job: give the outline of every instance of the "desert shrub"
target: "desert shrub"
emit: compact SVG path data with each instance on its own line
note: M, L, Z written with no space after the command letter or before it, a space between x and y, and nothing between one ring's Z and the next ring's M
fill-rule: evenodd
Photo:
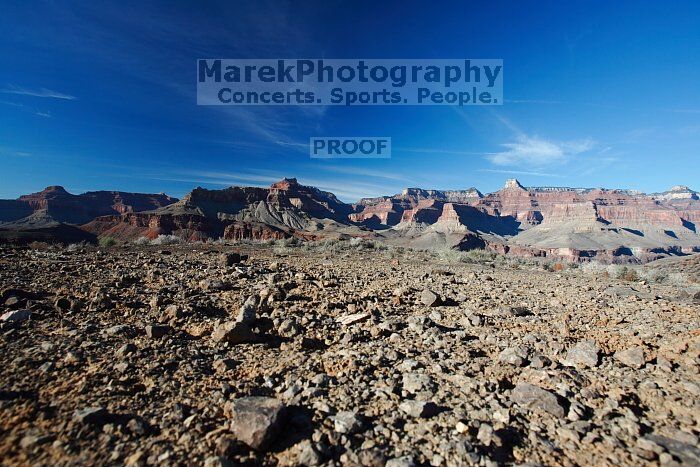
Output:
M635 270L624 266L620 267L618 266L613 277L620 280L629 281L635 281L639 280L639 276Z
M434 256L443 261L448 262L462 262L465 253L461 251L452 248L446 247L441 247L433 251Z
M352 247L356 247L361 246L363 239L358 237L355 237L350 239L349 244Z
M643 270L639 272L639 278L653 283L662 283L666 282L668 278L668 274L664 271L656 270Z
M283 239L279 239L275 241L275 247L289 248L301 246L304 242L302 240L296 237L291 237Z
M493 252L483 249L475 249L464 252L464 257L466 260L466 262L471 262L482 263L497 260L501 260L501 262L505 262L506 258Z
M171 245L183 243L185 242L182 238L175 235L158 235L158 237L150 241L151 245Z
M382 250L386 249L386 246L380 243L370 240L363 238L358 237L354 237L349 240L349 246L357 250Z
M305 244L305 249L312 250L318 250L323 252L327 252L336 253L340 252L344 249L342 244L340 240L336 239L328 239L320 241L310 242L306 246Z
M564 264L560 263L555 263L554 265L553 263L552 270L555 272L560 272L566 269L566 267Z
M276 254L281 255L287 254L291 253L293 249L301 245L302 241L294 236L289 238L281 239L274 241L274 246L273 250Z
M108 237L103 237L99 239L99 246L105 248L114 246L117 244L117 240L113 237L107 236Z
M150 243L150 239L146 237L138 237L140 238L136 239L133 243L140 246L149 245Z

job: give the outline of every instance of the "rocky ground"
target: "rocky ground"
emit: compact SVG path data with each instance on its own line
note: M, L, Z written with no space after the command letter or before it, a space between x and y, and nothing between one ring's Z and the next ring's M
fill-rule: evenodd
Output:
M390 465L492 465L503 464L592 465L700 465L700 308L697 283L667 285L618 279L607 274L584 275L580 269L548 270L532 265L485 261L472 264L442 261L425 252L363 249L337 250L211 245L51 249L0 249L0 455L3 465Z

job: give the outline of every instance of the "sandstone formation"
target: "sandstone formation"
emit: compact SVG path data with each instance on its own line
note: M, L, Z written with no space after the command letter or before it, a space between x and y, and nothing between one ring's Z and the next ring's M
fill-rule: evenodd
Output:
M78 195L73 195L60 186L49 186L40 192L21 196L16 200L0 200L0 223L7 222L20 221L30 215L39 213L57 222L73 224L81 224L91 221L96 217L112 214L120 214L150 210L169 205L178 200L163 194L146 194L111 191L100 191L88 192Z
M477 235L494 251L505 254L583 261L595 258L605 261L622 262L648 261L670 254L684 254L700 251L700 236L696 227L700 214L700 202L696 193L684 187L675 187L667 193L649 195L623 190L559 188L555 187L525 188L515 179L506 181L504 188L494 193L466 198L453 202L442 192L419 190L407 190L395 197L361 201L351 218L376 229L392 227L382 234L391 241L421 247L438 242L448 246L456 246L462 242L461 234Z
M283 179L267 188L249 187L232 187L220 190L197 188L178 202L164 195L138 195L115 192L94 192L72 196L59 187L50 187L40 193L0 202L0 219L13 220L0 225L0 238L29 232L33 239L63 238L64 242L109 237L129 241L143 237L152 239L162 235L174 235L188 241L227 240L277 240L294 237L305 240L345 237L371 238L391 244L423 249L446 247L459 249L484 248L503 254L574 261L645 262L671 255L681 255L700 251L700 201L697 193L684 186L676 186L667 192L648 195L627 190L548 187L525 188L515 179L508 180L502 190L485 195L475 189L443 191L408 188L398 195L364 199L352 205L341 202L331 193L299 184L296 179Z
M178 200L163 194L146 194L111 191L97 191L74 195L68 192L62 186L50 186L40 192L21 196L15 200L0 200L0 241L27 243L31 241L61 241L65 243L73 243L83 241L94 241L95 237L91 233L77 227L97 217L112 214L116 215L155 209L174 203Z
M114 236L118 238L131 239L140 236L152 238L162 234L175 234L189 240L197 240L223 238L228 239L254 239L259 240L287 238L296 235L303 237L337 224L349 224L348 217L352 207L339 201L333 194L299 184L296 179L284 179L268 188L244 187L232 187L221 190L211 190L197 188L178 202L155 211L100 217L83 227L94 234Z

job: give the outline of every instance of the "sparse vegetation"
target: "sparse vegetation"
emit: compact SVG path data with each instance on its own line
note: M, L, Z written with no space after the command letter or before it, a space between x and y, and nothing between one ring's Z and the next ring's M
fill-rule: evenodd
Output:
M113 237L107 236L108 237L103 237L99 239L99 246L105 248L111 247L116 245L117 244L117 240Z
M158 237L150 241L150 245L171 245L183 243L185 242L182 238L175 235L158 235Z
M134 241L134 244L140 246L149 245L151 240L146 237L140 237Z
M675 262L662 272L645 266L566 263L545 258L516 258L482 250L410 251L364 239L336 239L314 242L291 238L272 241L227 241L224 246L195 242L173 247L137 247L132 243L99 252L93 246L65 255L65 246L52 245L48 251L6 248L8 258L0 276L11 288L22 287L36 293L26 322L2 325L13 333L2 366L5 375L31 390L60 391L59 415L68 419L52 426L56 437L67 438L88 425L74 416L93 406L85 391L109 402L113 391L102 382L125 377L121 366L104 364L104 348L117 363L127 362L133 378L144 381L152 377L153 370L177 365L171 384L154 385L149 396L163 403L152 404L147 420L163 420L172 415L172 406L210 394L211 425L233 424L221 406L239 398L223 398L210 390L228 379L254 389L271 374L279 384L316 380L324 387L331 380L333 389L298 395L301 406L367 407L362 389L394 381L415 393L373 400L377 424L394 423L393 410L417 420L410 413L416 391L431 392L448 407L474 406L487 411L494 409L479 390L462 392L463 381L494 392L499 400L509 400L526 390L551 400L535 417L554 423L549 435L558 442L569 442L570 437L559 429L570 425L565 413L575 410L602 421L610 413L597 395L583 390L595 378L600 389L616 395L644 383L659 364L650 359L646 349L662 349L670 357L662 374L674 376L667 397L659 402L660 410L669 410L668 401L677 402L676 410L687 410L685 381L695 381L692 366L671 364L686 357L692 343L677 345L679 333L692 328L694 315L688 313L698 287L641 286L582 274L585 269L630 279L633 273L645 280L667 281ZM519 380L526 366L545 364L549 375L567 380L566 403L547 390ZM517 401L508 407L509 426L519 433L527 433L532 407L526 393L521 407ZM412 421L400 438L385 446L401 454L414 443L426 446L425 431ZM107 417L144 413L140 399L122 398L97 411ZM205 431L193 430L184 461L204 461L210 454ZM440 423L430 449L437 449L457 422L437 416L429 423ZM17 357L25 348L41 348L52 333L52 353L38 353L31 366ZM335 435L335 414L321 413L316 430L327 439ZM471 361L479 361L472 376L439 386L446 372L459 376ZM158 441L166 448L183 447L181 432L166 431ZM35 435L21 418L12 429L13 440ZM398 352L418 359L393 357L367 371L355 362L370 362ZM261 454L238 443L237 465ZM636 442L637 432L618 430L619 447ZM642 409L638 420L653 430L663 425ZM303 343L318 345L322 342L336 342L331 350L310 346L301 353ZM59 458L48 460L51 450L30 451L47 457L47 465L63 464ZM384 435L366 430L372 442L386 443ZM601 438L613 432L597 424L591 428ZM566 359L581 367L574 370L551 362ZM438 358L440 366L425 365L416 373L416 361L433 362ZM207 329L196 339L184 337L193 329ZM83 374L103 374L75 386ZM178 237L162 236L157 243L180 242ZM569 460L572 465L591 458L589 453ZM53 385L45 385L45 368L50 368ZM471 458L457 459L446 465L467 465ZM149 303L157 306L120 307L132 303ZM135 449L144 437L129 438ZM296 453L284 465L298 465ZM657 294L669 300L649 300ZM151 245L146 237L135 243Z

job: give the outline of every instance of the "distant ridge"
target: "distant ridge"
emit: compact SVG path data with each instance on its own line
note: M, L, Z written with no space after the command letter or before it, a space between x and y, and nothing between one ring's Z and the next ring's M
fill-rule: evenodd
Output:
M642 262L670 255L687 254L700 251L700 201L696 192L685 186L675 186L665 192L648 195L633 190L592 188L525 187L516 179L508 179L500 191L484 194L474 187L463 190L443 190L407 188L398 194L363 199L354 204L343 203L331 193L300 184L296 178L284 178L267 188L234 186L218 190L196 188L179 201L162 194L143 194L103 191L72 195L59 186L52 186L38 193L23 196L16 200L0 200L0 229L6 232L46 232L50 228L58 232L79 230L95 237L109 236L125 240L169 234L191 241L223 239L280 239L292 237L307 239L366 237L393 244L422 248L448 247L461 248L483 247L505 254L579 261L594 259L613 262Z

